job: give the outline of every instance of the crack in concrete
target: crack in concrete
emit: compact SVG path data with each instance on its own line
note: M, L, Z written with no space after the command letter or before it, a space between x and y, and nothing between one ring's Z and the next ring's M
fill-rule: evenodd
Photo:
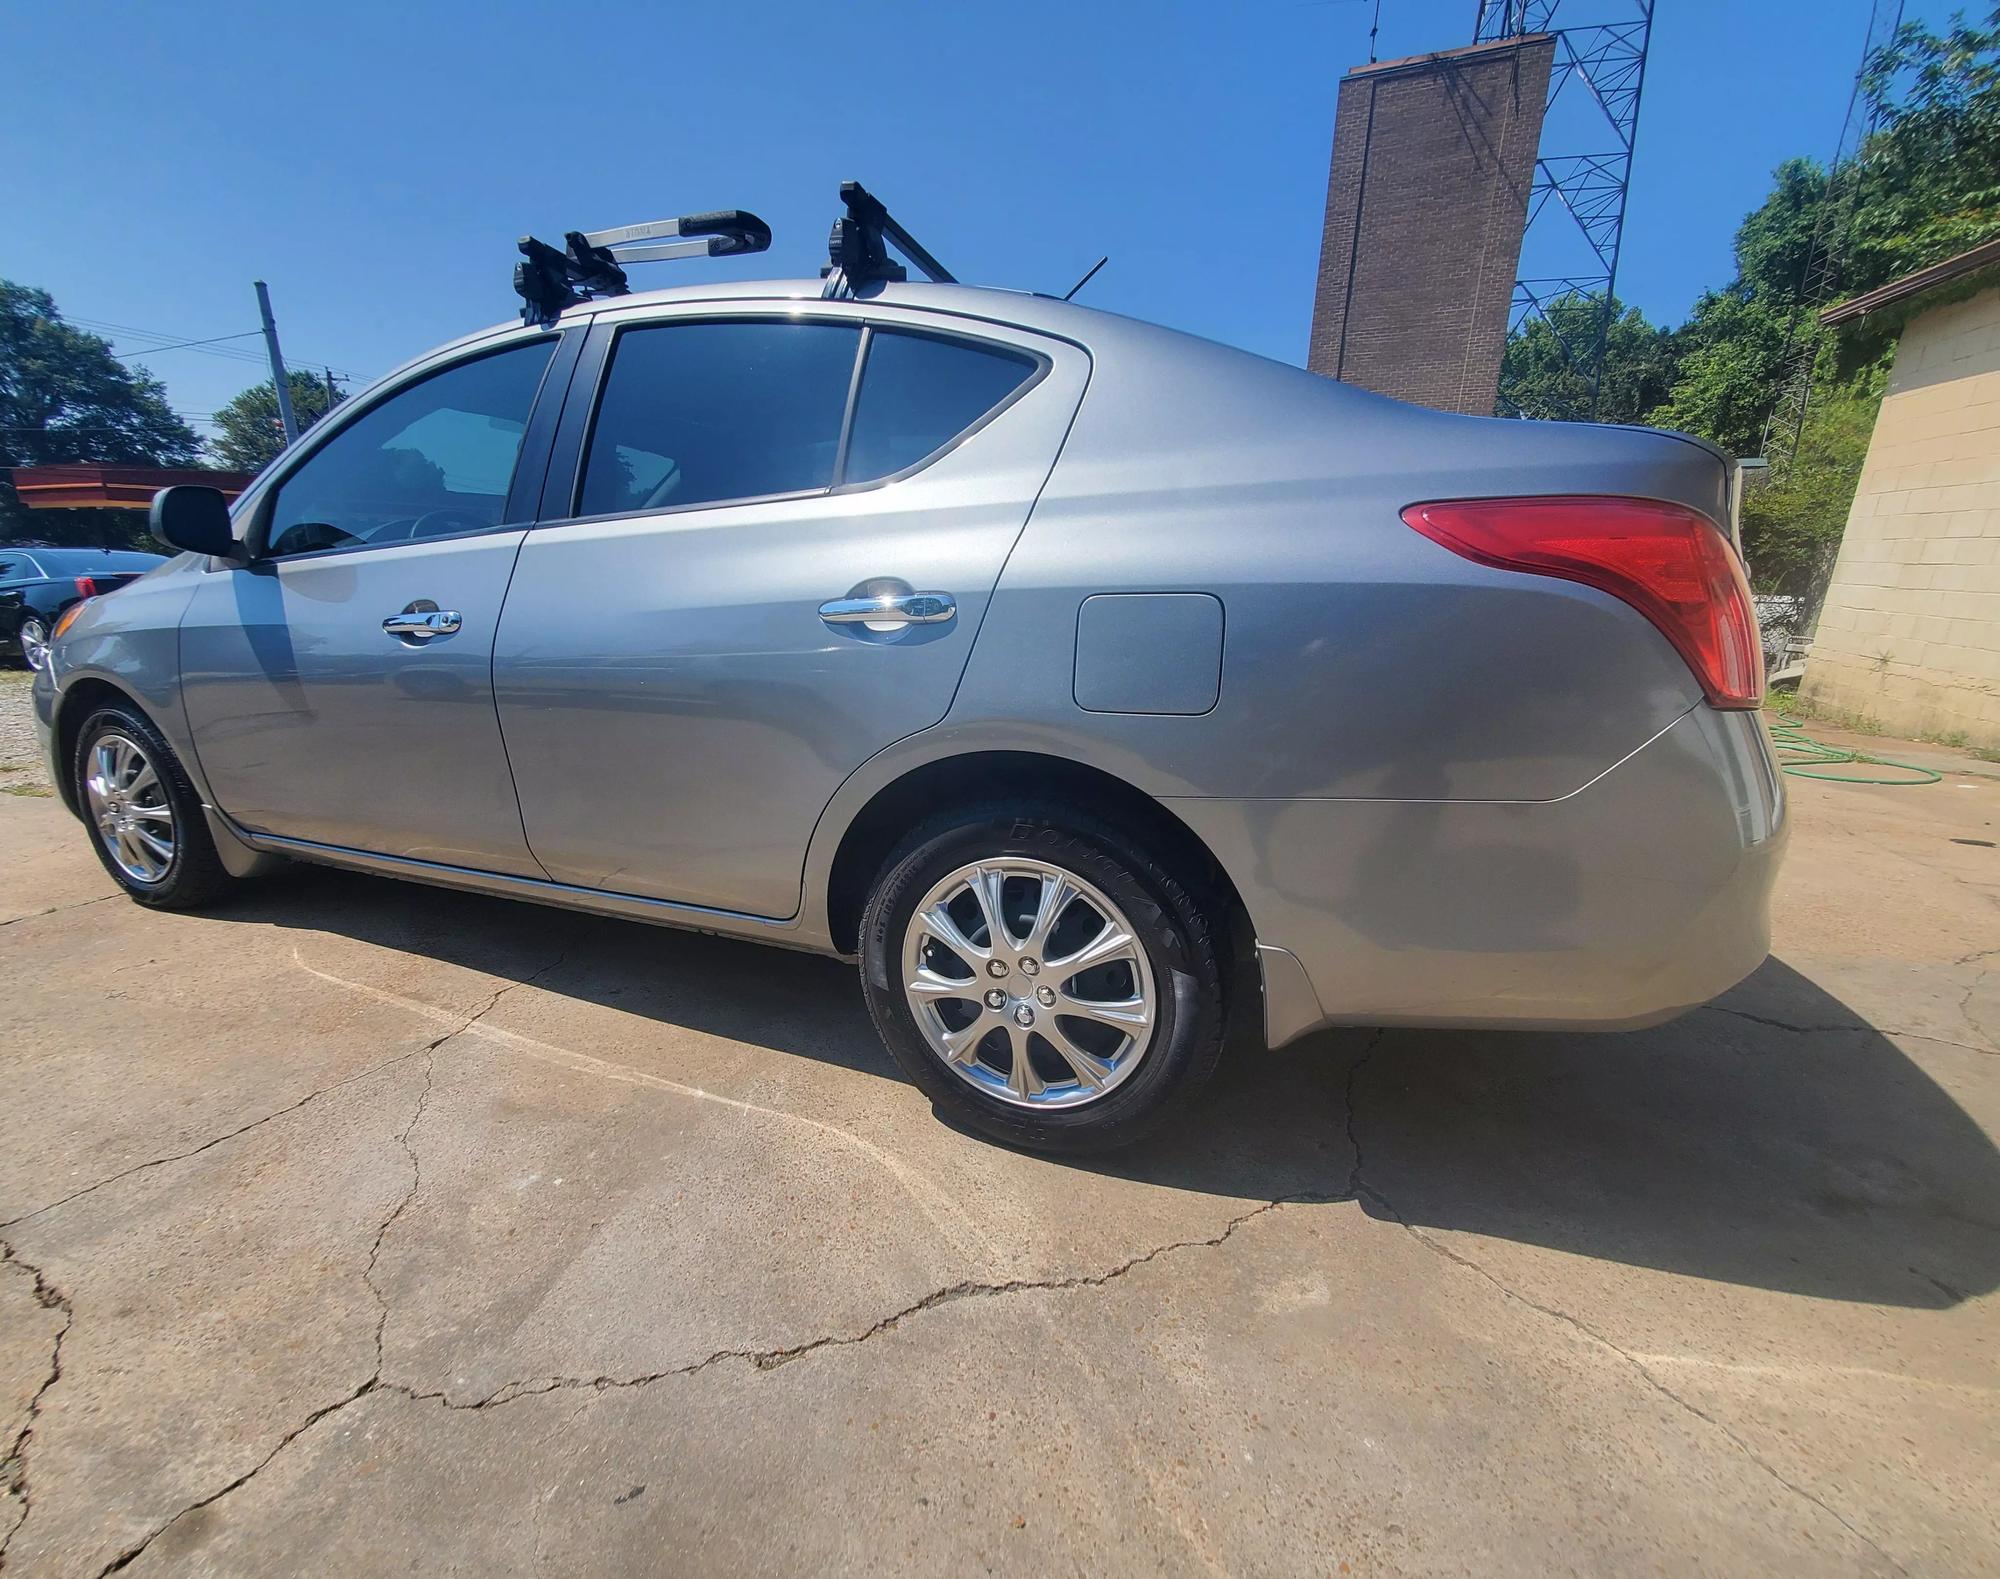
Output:
M1356 1094L1360 1073L1373 1057L1380 1044L1387 1034L1387 1030L1377 1029L1350 1067L1345 1081L1345 1132L1351 1153L1346 1189L1346 1199L1359 1200L1362 1183L1363 1154L1356 1126L1357 1101Z
M1219 1234L1203 1239L1173 1241L1147 1250L1101 1272L1046 1279L1017 1279L998 1282L967 1280L940 1288L856 1332L828 1334L790 1346L763 1350L723 1349L684 1365L628 1377L553 1377L504 1384L482 1399L456 1403L442 1390L420 1391L397 1384L382 1384L418 1402L434 1402L449 1410L472 1412L561 1391L583 1389L598 1391L642 1388L670 1378L691 1376L728 1361L742 1362L761 1372L775 1370L830 1348L861 1346L889 1332L911 1318L959 1301L1038 1292L1065 1292L1103 1287L1162 1256L1222 1245L1247 1223L1285 1204L1320 1204L1336 1198L1315 1194L1295 1194L1275 1198L1227 1220Z
M1794 1034L1818 1034L1867 1032L1886 1035L1895 1033L1882 1031L1864 1022L1803 1025L1717 1003L1701 1005L1701 1012L1718 1013Z
M1989 968L1981 968L1963 994L1959 1004L1960 1017L1977 1033L1991 1041L1992 1035L1981 1019L1972 1012L1971 1006L1973 998L1992 972Z
M318 1099L432 1050L433 1044L385 1060L308 1093L298 1100L185 1150L141 1162L78 1189L70 1194L0 1224L0 1229L12 1228L58 1209L108 1186L147 1171L191 1158L305 1107Z
M501 997L518 986L531 984L563 962L560 958L528 977L502 986L462 1023L420 1048L391 1057L310 1092L300 1099L183 1151L135 1164L17 1217L0 1222L0 1230L18 1226L139 1173L193 1157L294 1112L335 1091L418 1057L431 1055L446 1042L468 1030L495 1006Z
M0 921L0 929L24 922L97 904L125 896L121 892L114 892L89 899L51 907Z
M4 1568L8 1546L32 1513L33 1503L29 1488L27 1454L46 1395L62 1377L62 1348L75 1319L71 1299L46 1277L41 1269L18 1257L11 1243L0 1242L0 1264L12 1264L33 1277L35 1299L44 1309L59 1309L64 1315L53 1341L49 1369L29 1402L24 1423L8 1447L4 1460L0 1460L0 1473L9 1492L20 1498L21 1516L0 1538L0 1568Z
M532 1383L507 1383L486 1398L469 1403L453 1403L443 1391L423 1391L382 1379L381 1337L388 1311L387 1303L378 1331L376 1371L344 1397L316 1409L248 1470L214 1492L185 1507L99 1571L97 1579L124 1570L179 1521L240 1489L315 1425L373 1393L395 1394L412 1402L435 1403L453 1412L474 1412L523 1399L574 1390L604 1391L641 1388L675 1377L690 1376L729 1361L744 1362L757 1372L774 1370L827 1349L862 1345L918 1315L964 1299L998 1297L1031 1292L1059 1292L1102 1287L1166 1254L1221 1246L1247 1223L1285 1204L1317 1204L1337 1198L1310 1194L1281 1196L1229 1219L1219 1233L1207 1239L1175 1241L1149 1249L1103 1272L1056 1279L1014 1280L999 1283L963 1282L942 1288L854 1333L827 1335L777 1350L721 1350L687 1365L634 1377L548 1378ZM415 1114L399 1138L405 1145L429 1096L428 1080ZM415 1182L382 1227L384 1234L416 1192Z
M1863 1022L1848 1024L1801 1025L1720 1004L1712 1003L1700 1006L1700 1012L1719 1013L1790 1033L1804 1035L1812 1034L1865 1033L1884 1037L1923 1041L1950 1047L1984 1056L2000 1056L1996 1049L1898 1028L1879 1027ZM1961 1001L1961 1013L1978 1029L1977 1022L1964 1010L1978 984L1976 981Z
M375 1360L370 1375L346 1395L311 1412L301 1423L283 1435L266 1455L236 1478L215 1491L182 1508L99 1570L98 1579L126 1569L160 1538L186 1517L227 1497L255 1477L295 1441L320 1422L374 1392L386 1389L381 1377L384 1361L384 1339L391 1306L375 1281L376 1264L389 1231L409 1206L421 1187L421 1162L410 1138L426 1109L433 1089L436 1053L447 1043L471 1029L513 989L535 983L562 964L563 955L526 977L501 985L470 1015L414 1053L400 1055L396 1063L420 1055L426 1059L424 1082L408 1123L395 1136L411 1162L411 1183L377 1229L362 1277L381 1310L374 1331ZM403 1388L389 1387L390 1391L407 1392Z
M289 1446L322 1421L373 1393L391 1393L415 1402L433 1402L450 1411L475 1411L563 1391L634 1389L675 1377L690 1376L734 1360L761 1372L775 1370L828 1349L863 1345L921 1314L966 1299L1003 1297L1032 1292L1064 1292L1105 1287L1164 1255L1221 1246L1246 1224L1286 1204L1328 1204L1353 1197L1361 1160L1357 1143L1345 1196L1302 1191L1277 1197L1228 1219L1218 1233L1203 1239L1170 1241L1137 1254L1103 1272L1048 1279L1018 1279L1001 1282L965 1281L943 1287L855 1332L829 1334L787 1347L764 1350L721 1350L686 1365L632 1377L555 1377L504 1384L484 1399L455 1404L443 1390L425 1391L384 1379L386 1325L392 1309L374 1274L386 1236L421 1191L421 1160L411 1138L424 1115L434 1087L435 1053L451 1040L468 1031L512 988L535 982L562 963L561 957L530 976L500 988L476 1012L420 1050L426 1059L424 1082L409 1121L395 1137L411 1161L411 1183L377 1230L362 1277L381 1308L375 1331L375 1361L371 1374L346 1395L314 1410L256 1463L222 1487L183 1508L99 1570L97 1579L125 1570L182 1519L225 1498L257 1476ZM1354 1076L1386 1033L1377 1031L1349 1074L1348 1137L1354 1141L1352 1095Z
M1879 1556L1900 1575L1908 1572L1883 1546L1813 1492L1786 1476L1731 1426L1668 1386L1645 1362L1578 1317L1519 1292L1474 1259L1465 1256L1407 1219L1381 1191L1362 1178L1362 1154L1357 1140L1351 1181L1355 1199L1370 1204L1437 1255L1484 1280L1506 1299L1567 1326L1622 1361L1652 1390L1713 1429L1780 1487L1818 1509ZM1354 1136L1354 1077L1373 1049L1372 1045L1349 1073L1349 1136ZM1798 1029L1775 1021L1761 1021L1788 1029Z
M252 1467L216 1491L182 1508L138 1543L122 1553L99 1571L98 1579L123 1570L140 1557L156 1540L184 1518L221 1500L249 1482L293 1442L322 1420L346 1407L377 1388L378 1382L372 1376L347 1396L314 1410L301 1424L283 1435L268 1453Z

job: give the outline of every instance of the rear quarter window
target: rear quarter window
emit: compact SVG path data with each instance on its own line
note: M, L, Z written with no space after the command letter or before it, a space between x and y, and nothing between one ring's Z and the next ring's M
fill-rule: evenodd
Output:
M930 457L987 417L1037 375L1042 364L1032 355L988 344L878 328L871 335L843 473L844 484L864 483L896 474Z

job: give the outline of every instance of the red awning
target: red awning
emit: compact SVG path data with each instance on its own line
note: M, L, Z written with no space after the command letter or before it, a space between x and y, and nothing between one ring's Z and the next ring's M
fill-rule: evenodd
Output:
M232 501L251 482L251 474L218 470L79 463L13 467L12 482L23 504L32 509L85 508L146 509L159 489L191 483L216 488Z

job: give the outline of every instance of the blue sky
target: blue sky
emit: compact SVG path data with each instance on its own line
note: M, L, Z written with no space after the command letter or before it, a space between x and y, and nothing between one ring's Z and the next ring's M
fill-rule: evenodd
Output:
M74 1L9 8L9 87L0 104L9 185L0 207L0 275L49 289L70 318L110 326L121 353L166 336L197 339L256 328L252 278L268 279L289 356L368 380L440 340L511 315L513 239L730 206L759 212L777 232L770 258L644 269L659 283L718 273L816 273L842 178L861 178L963 279L1059 291L1109 253L1083 299L1299 363L1305 355L1337 79L1366 55L1372 0L1239 0L1232 4L869 4L468 3L109 6ZM1729 237L1784 156L1826 153L1837 131L1869 6L1863 0L1658 0L1619 294L1669 323L1730 272ZM146 357L184 413L207 414L258 376L255 339ZM1380 51L1384 59L1468 42L1474 0L1383 0ZM1565 0L1568 11L1623 10L1623 0ZM1910 0L1909 14L1941 20L1950 4Z

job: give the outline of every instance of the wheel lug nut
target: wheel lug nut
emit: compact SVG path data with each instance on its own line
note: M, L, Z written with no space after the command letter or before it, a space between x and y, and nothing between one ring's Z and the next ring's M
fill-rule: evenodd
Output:
M1020 968L1024 974L1031 976L1038 974L1040 967L1038 961L1032 957L1025 957L1020 962Z
M989 974L994 977L1004 977L1008 972L1008 965L1002 960L996 958L988 961L986 968Z
M985 996L985 1001L990 1008L999 1009L1003 1008L1007 1002L1007 994L1002 990L996 987L988 991Z
M1034 1013L1032 1008L1024 1003L1016 1007L1013 1017L1016 1023L1023 1027L1033 1026L1034 1021Z
M1052 1006L1055 1001L1055 994L1053 989L1046 985L1036 988L1036 999L1045 1006Z

